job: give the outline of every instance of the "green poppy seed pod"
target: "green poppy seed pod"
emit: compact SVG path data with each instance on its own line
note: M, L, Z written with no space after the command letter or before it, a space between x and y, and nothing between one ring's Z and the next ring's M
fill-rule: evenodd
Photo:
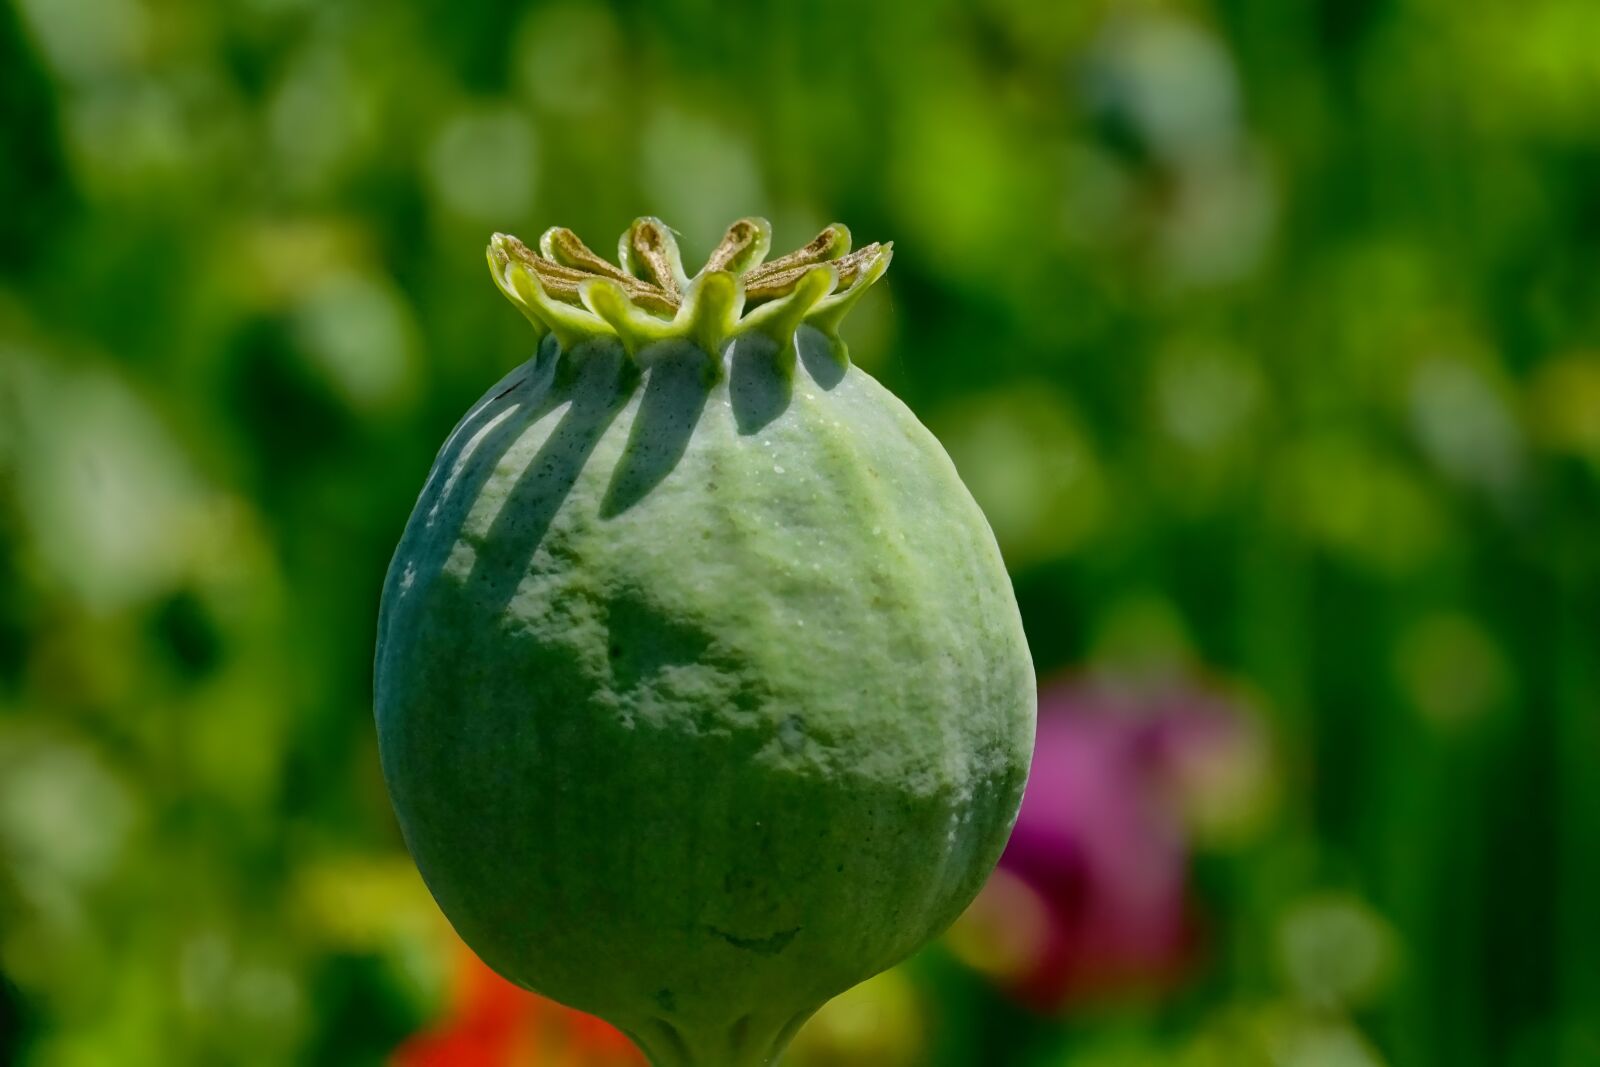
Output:
M498 234L488 250L494 280L542 334L536 355L488 391L445 441L397 549L382 596L374 685L383 769L408 847L443 911L483 960L512 981L617 1024L661 1067L747 1067L774 1062L800 1024L830 997L901 960L949 924L973 897L999 856L1019 807L1035 731L1035 681L1013 594L991 531L937 441L896 398L852 364L835 330L844 312L889 265L889 245L850 250L847 230L834 225L801 250L764 264L770 229L762 219L736 222L701 272L687 278L669 229L642 218L622 237L620 267L603 260L566 229L549 230L537 250Z

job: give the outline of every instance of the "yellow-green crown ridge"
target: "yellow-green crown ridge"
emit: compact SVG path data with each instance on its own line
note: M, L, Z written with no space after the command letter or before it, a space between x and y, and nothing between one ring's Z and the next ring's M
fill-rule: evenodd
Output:
M713 353L741 334L759 332L788 348L802 324L818 329L837 344L836 330L845 313L888 268L893 244L876 242L852 251L849 229L833 223L801 248L767 262L772 227L764 218L745 218L732 223L699 272L690 278L685 272L673 231L656 217L640 217L621 235L616 265L596 254L570 229L555 226L543 234L535 250L511 235L495 233L486 252L495 284L542 334L550 331L566 349L589 337L616 336L630 354L657 340L687 339Z

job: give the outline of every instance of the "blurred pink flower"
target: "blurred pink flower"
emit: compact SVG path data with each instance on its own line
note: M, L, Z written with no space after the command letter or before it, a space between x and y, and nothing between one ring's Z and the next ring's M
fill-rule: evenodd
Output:
M1210 691L1184 684L1139 691L1075 682L1054 685L1042 692L1037 746L1018 824L994 875L952 936L957 952L994 978L1021 1002L1042 1011L1169 989L1193 967L1200 945L1200 926L1188 885L1191 826L1218 822L1240 798L1260 794L1245 778L1258 779L1265 762L1260 731L1239 709Z

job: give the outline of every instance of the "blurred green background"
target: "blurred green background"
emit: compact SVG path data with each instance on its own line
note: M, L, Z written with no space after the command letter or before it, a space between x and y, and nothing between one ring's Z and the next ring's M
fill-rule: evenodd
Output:
M1600 1064L1600 9L1590 0L1202 0L1161 3L897 0L764 5L313 0L0 0L0 1064L375 1064L446 1011L455 952L403 852L379 776L370 710L370 668L379 582L435 449L478 393L530 353L531 332L486 276L486 236L568 224L601 250L639 213L667 218L695 261L737 215L764 214L790 248L833 219L897 246L893 269L845 327L854 354L940 434L991 519L1011 568L1041 677L1194 678L1229 689L1271 737L1272 793L1237 832L1194 844L1191 891L1209 932L1182 980L1091 1008L1025 1009L947 946L914 961L879 1019L900 1020L909 1062L963 1065L1297 1064ZM796 1052L809 1063L891 1063L883 1024ZM524 1050L525 1063L580 1063Z

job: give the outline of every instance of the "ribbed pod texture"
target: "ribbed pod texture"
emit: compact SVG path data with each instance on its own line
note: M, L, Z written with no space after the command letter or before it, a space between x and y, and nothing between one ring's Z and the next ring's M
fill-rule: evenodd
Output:
M430 888L467 943L512 980L619 1024L659 1062L729 1067L767 1062L795 1026L829 997L897 961L950 922L970 900L998 857L1019 804L1034 733L1034 679L1011 589L990 530L939 445L903 405L817 333L805 327L792 347L747 334L714 356L681 339L628 355L616 339L594 339L565 350L547 336L538 354L489 391L447 439L400 544L382 598L375 698L383 767L407 841Z

